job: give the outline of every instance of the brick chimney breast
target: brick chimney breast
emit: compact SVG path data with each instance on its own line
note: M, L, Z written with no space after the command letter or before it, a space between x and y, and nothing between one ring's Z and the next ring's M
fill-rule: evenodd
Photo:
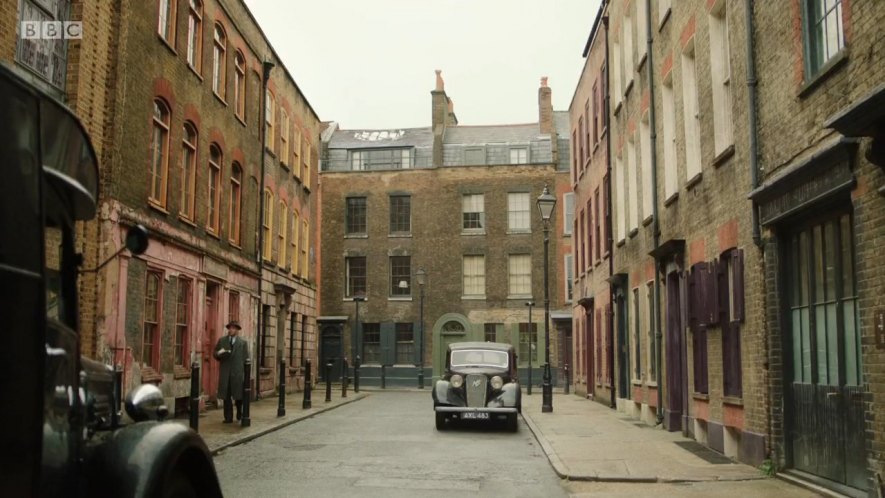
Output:
M539 120L539 130L541 134L553 135L554 131L553 119L552 96L552 91L547 83L549 79L545 76L541 78L541 86L538 92Z

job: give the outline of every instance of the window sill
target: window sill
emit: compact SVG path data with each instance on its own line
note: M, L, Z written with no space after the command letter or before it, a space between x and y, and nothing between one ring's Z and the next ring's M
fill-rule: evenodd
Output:
M692 398L696 400L702 401L709 402L709 394L700 393L694 392L696 393L692 393Z
M166 210L164 206L163 206L155 200L153 199L149 199L148 202L148 206L152 209L160 212L164 214L165 215L170 215L169 211Z
M191 377L191 373L189 369L181 365L174 365L173 380L188 379Z
M198 69L193 66L189 63L186 63L187 66L196 77L203 83L204 79L198 70Z
M621 110L622 105L622 101L618 101L615 106L615 107L613 111L613 115L616 116L618 115L620 110Z
M647 51L643 53L642 53L638 62L635 69L637 73L641 72L641 71L647 60Z
M396 233L392 234L388 234L388 238L410 238L412 237L411 233Z
M702 179L702 172L699 172L694 176L687 181L686 184L686 190L690 190L698 184Z
M659 22L658 31L660 32L663 28L667 21L670 19L671 15L671 8L668 8L665 12L661 18Z
M368 239L368 234L345 234L344 237L346 239Z
M627 84L625 88L624 94L624 99L627 99L634 85L634 80L632 77L632 72L631 74L631 78L629 82Z
M482 300L486 300L486 296L484 295L462 295L460 300L475 300L477 301Z
M562 235L564 237L572 237L572 232L563 232ZM529 231L528 233L530 233Z
M290 169L289 165L285 162L281 160L280 162L280 166L286 171L290 171Z
M238 250L242 251L243 249L241 245L237 241L233 240L229 240L229 242L230 246Z
M647 381L645 384L646 387L654 389L657 389L658 385L657 381Z
M619 240L616 244L617 247L621 247L625 245L626 241L625 237L624 239Z
M483 231L470 232L471 231L463 231L462 229L461 235L464 236L482 236L486 235L486 233L483 229Z
M206 234L211 237L216 238L214 239L220 240L220 235L217 233L212 229L208 227L206 229Z
M628 233L628 237L631 238L635 237L638 233L638 228L632 228Z
M394 297L390 296L392 297L388 297L388 301L391 302L398 302L396 301L403 302L409 302L413 301L413 297Z
M290 375L295 375L299 374L300 368L301 367L293 367L291 366L287 368Z
M531 230L508 230L505 232L508 236L509 235L532 234Z
M733 156L735 151L734 144L731 144L715 157L712 162L712 166L717 168L726 162L730 158Z
M266 153L272 157L274 159L276 159L276 154L269 144L265 148Z
M825 81L848 61L849 56L847 47L844 47L835 55L819 70L817 74L812 77L800 87L797 97L803 99L813 92L813 90Z
M723 396L723 404L727 405L743 407L743 401L741 397L729 396Z
M632 379L631 382L633 386L642 387L643 383L644 382L640 379Z
M650 215L643 219L642 224L644 227L650 225L653 220L653 215Z
M513 295L508 295L507 298L509 300L518 300L533 299L533 296L530 294L517 294Z
M350 296L352 297L344 297L342 301L345 302L356 302L358 301L355 301L354 297ZM365 298L361 301L358 302L367 302L369 301L367 300L369 299Z
M247 125L247 124L244 118L240 115L236 113L235 112L235 116L242 126L246 127Z
M664 202L664 206L667 207L672 204L677 200L679 196L679 192L674 192L670 197L666 198Z
M177 51L171 43L159 33L156 33L157 37L168 50L173 54L177 56ZM172 36L174 40L175 35L173 34Z
M264 376L268 376L273 372L273 368L263 367L259 367L258 372L259 370L259 375Z
M197 224L191 218L186 215L182 213L180 213L178 217L179 221L188 225L189 225L194 228L197 228Z
M213 94L217 100L223 104L225 106L229 105L228 104L223 97L213 90Z
M600 141L597 139L599 138L594 137L596 140L594 144L592 149L592 153L595 154L597 151L599 147Z

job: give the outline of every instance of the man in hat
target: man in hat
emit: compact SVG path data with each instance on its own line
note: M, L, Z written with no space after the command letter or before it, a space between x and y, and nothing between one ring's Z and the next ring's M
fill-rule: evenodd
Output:
M228 334L218 340L214 350L214 356L220 362L218 392L218 398L224 400L224 423L233 423L233 409L231 400L235 400L236 410L236 419L240 421L243 395L244 379L244 362L249 357L247 341L237 336L241 328L237 320L232 320L226 326Z

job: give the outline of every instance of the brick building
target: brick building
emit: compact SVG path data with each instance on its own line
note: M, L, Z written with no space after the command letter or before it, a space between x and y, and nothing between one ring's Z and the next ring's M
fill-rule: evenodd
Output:
M133 258L124 253L96 272L81 276L81 333L85 354L124 367L125 390L141 382L158 382L170 406L183 406L189 390L191 363L199 363L205 399L214 400L218 366L210 354L227 321L237 318L243 325L242 335L250 342L262 393L275 390L278 360L285 358L293 381L302 375L298 366L315 352L317 212L316 178L320 122L242 0L158 0L121 4L88 1L52 2L57 11L46 10L46 2L4 0L2 9L19 14L2 20L83 20L82 40L58 41L12 39L19 44L16 52L3 40L3 58L13 58L70 104L87 126L100 159L100 213L97 221L83 224L79 235L86 268L94 268L122 246L127 228L142 223L152 234L147 253ZM261 206L265 208L261 265L257 259ZM262 128L267 130L266 150L262 149ZM265 82L263 62L268 61L269 78Z
M540 364L544 359L543 298L543 231L535 203L546 183L554 193L569 187L567 179L556 171L568 172L558 152L559 139L566 136L565 117L554 114L546 81L539 90L539 122L521 125L483 126L459 125L439 72L433 92L431 127L393 130L328 130L321 175L323 225L322 304L320 357L325 361L336 361L332 376L339 377L342 357L362 359L361 383L379 384L383 365L388 385L416 385L419 366L423 368L428 387L431 377L439 376L446 344L466 340L495 340L519 345L521 371L526 381L529 351L533 351L534 385L541 382ZM563 209L559 209L555 223L550 226L550 309L561 314L565 307L566 291L560 254ZM551 329L551 363L557 368L564 364L557 354L561 341L569 334L570 320L555 320L558 333ZM525 302L536 302L530 328ZM420 285L419 271L423 271L424 286Z
M575 278L573 307L574 347L573 363L575 367L574 388L576 394L588 396L608 405L614 405L612 393L612 333L610 288L608 280L611 274L611 245L609 213L609 175L607 91L606 55L607 27L603 20L608 14L608 7L603 3L598 12L583 52L585 63L569 109L571 132L571 180L574 192L572 233L574 238L572 263Z
M885 381L881 380L885 369L885 256L880 246L885 239L885 161L882 150L885 115L885 59L883 30L885 3L857 0L813 1L778 3L756 2L754 9L756 69L759 76L758 109L760 159L758 180L751 194L763 228L765 293L771 420L771 457L779 467L850 495L877 496L883 471Z

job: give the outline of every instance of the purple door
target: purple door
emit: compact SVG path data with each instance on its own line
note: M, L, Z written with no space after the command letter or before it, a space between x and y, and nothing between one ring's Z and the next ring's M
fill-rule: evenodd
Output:
M670 431L677 431L682 429L681 420L684 401L684 394L682 382L682 352L684 347L682 339L681 311L680 300L680 280L679 273L674 271L667 275L666 284L667 297L666 310L666 381L667 403L664 411L666 428Z

